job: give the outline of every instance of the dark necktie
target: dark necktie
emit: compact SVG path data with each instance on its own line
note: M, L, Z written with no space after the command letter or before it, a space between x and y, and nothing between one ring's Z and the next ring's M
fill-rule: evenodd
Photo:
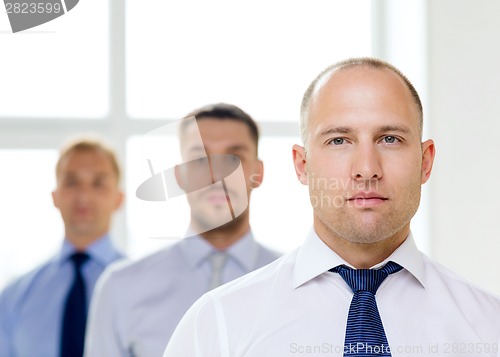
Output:
M62 328L61 333L61 348L60 357L81 357L83 354L85 329L86 323L86 294L85 283L81 273L81 267L90 257L84 253L74 253L71 257L74 269L74 279L67 296L63 312Z
M355 270L342 265L329 270L340 275L353 291L354 295L350 305L348 316L344 349L344 356L391 356L390 349L377 306L375 298L376 291L388 275L401 270L401 266L393 262L389 262L382 268L377 270L373 269L363 269Z

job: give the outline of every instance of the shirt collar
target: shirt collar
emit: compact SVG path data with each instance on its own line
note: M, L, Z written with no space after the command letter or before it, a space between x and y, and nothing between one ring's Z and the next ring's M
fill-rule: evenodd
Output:
M121 255L114 247L108 234L106 234L101 237L95 241L84 250L90 257L94 261L104 267L113 261L117 259ZM77 249L75 247L68 239L64 239L60 252L57 258L59 264L63 264Z
M425 288L426 287L425 268L424 262L422 254L418 249L416 245L411 232L410 233L406 240L386 259L382 262L371 268L379 268L387 263L387 262L392 261L400 265L418 280L421 285Z
M257 244L254 239L251 231L249 231L226 250L230 257L237 261L248 273L255 268L255 264L257 257L258 252L258 248Z
M319 237L312 228L306 240L297 253L296 262L293 275L293 287L294 289L311 280L334 267L343 264L348 266L350 265L326 245ZM399 264L416 278L425 289L425 284L424 263L422 255L418 250L414 242L411 232L406 240L385 260L371 268L377 268L385 264L389 261L393 261Z
M189 231L186 236L179 244L181 251L186 258L192 269L203 263L211 254L218 250L200 236ZM257 248L257 244L254 239L251 231L248 232L226 249L230 259L232 259L242 266L247 272L251 271L254 267L258 252Z

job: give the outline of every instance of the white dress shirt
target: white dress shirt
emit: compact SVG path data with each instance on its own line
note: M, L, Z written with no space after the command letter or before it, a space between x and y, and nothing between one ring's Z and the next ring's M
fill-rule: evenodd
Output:
M183 240L154 254L135 262L128 262L116 265L105 271L102 278L98 281L90 309L85 350L85 357L116 357L121 356L156 357L161 356L176 325L191 305L204 293L208 291L211 278L211 265L209 257L214 253L214 248L198 235ZM221 278L222 282L227 282L274 261L279 255L257 243L249 232L226 250L228 257L224 265Z
M271 264L206 294L193 305L180 322L167 347L163 357L198 356L214 357L239 356L269 357L296 356L343 356L344 342L347 318L353 292L339 275L327 270L342 264L349 265L330 249L315 233L311 232L301 247ZM418 251L411 234L404 243L385 261L372 268L378 268L390 260L400 264L404 269L387 277L377 291L376 298L378 307L393 357L434 356L500 356L497 351L500 338L500 300L472 285L440 265L431 260Z

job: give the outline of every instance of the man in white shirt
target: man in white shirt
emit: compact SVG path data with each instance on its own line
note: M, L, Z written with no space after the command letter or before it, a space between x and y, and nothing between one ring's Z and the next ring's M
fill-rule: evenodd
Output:
M348 356L499 356L500 326L500 300L463 280L418 251L410 231L410 221L419 206L421 186L430 178L436 148L432 140L422 141L422 106L417 93L406 77L390 64L374 59L362 58L343 61L327 68L313 81L304 95L301 111L301 132L304 146L293 146L293 159L299 182L308 185L314 213L314 226L304 244L296 250L264 268L206 294L193 305L180 322L167 347L163 357L192 356L286 356L305 355Z
M137 262L121 264L106 271L97 286L91 308L84 355L97 357L108 356L160 356L178 322L190 306L204 293L216 286L234 279L275 260L279 255L254 241L250 228L248 203L251 191L261 184L263 176L263 163L258 157L258 127L252 118L238 107L227 104L216 104L203 107L191 113L181 122L180 129L181 154L185 163L175 168L178 185L186 191L191 211L191 222L187 237L179 242Z

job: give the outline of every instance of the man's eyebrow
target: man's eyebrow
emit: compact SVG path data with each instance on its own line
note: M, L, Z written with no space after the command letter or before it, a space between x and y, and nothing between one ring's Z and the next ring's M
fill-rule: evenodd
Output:
M109 172L105 172L104 171L100 172L97 172L95 176L96 177L100 178L104 177L108 177L111 176Z
M205 152L205 150L204 146L200 145L196 145L191 147L187 150L190 152L197 152L202 151L200 152Z
M324 136L334 134L348 134L353 132L354 130L352 128L346 127L328 127L326 128L320 132L320 136ZM383 125L383 126L378 127L377 132L397 132L405 134L411 133L409 128L405 126L395 125Z
M247 151L251 149L246 145L242 144L239 145L234 145L228 148L228 151L232 152L243 151Z
M61 176L63 180L71 180L78 179L82 176L79 172L75 171L68 171L64 172L61 172L60 175ZM109 172L103 171L99 171L92 174L94 179L106 179L113 176L113 174Z
M347 134L352 132L353 131L351 128L347 127L328 127L326 128L320 132L320 136L323 136L333 134Z
M71 170L63 171L60 173L69 176L76 176L80 174L80 172L77 168L76 170ZM100 171L95 171L95 174L103 176L110 175L110 172L102 170Z
M385 125L380 127L379 126L378 132L397 132L401 133L406 134L410 133L410 129L404 126L394 125Z
M246 152L251 150L249 146L244 144L237 144L227 148L227 152L237 153L238 152ZM188 149L188 153L192 153L196 154L199 153L203 153L205 154L207 152L205 147L200 145L196 145Z

